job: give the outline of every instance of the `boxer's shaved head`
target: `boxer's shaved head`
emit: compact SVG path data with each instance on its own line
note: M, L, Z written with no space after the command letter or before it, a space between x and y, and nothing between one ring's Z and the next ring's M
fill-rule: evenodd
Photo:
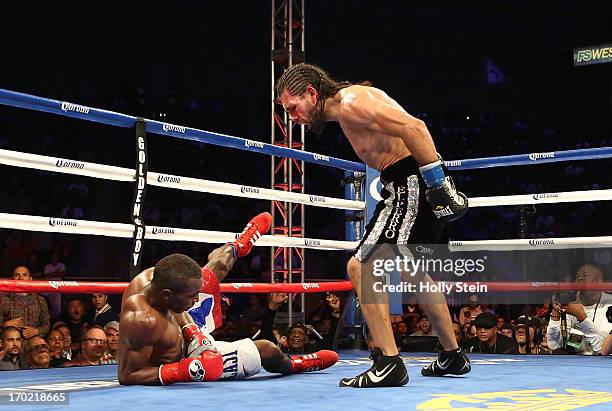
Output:
M168 289L177 292L181 292L185 291L189 288L190 280L196 279L201 280L202 276L199 264L188 256L181 254L172 254L160 260L155 266L151 283L158 290Z

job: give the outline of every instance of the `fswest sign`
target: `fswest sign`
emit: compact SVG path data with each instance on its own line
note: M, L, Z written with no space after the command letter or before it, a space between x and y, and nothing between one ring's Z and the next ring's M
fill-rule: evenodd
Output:
M607 45L603 45L586 47L574 49L574 66L588 65L612 62L612 43Z

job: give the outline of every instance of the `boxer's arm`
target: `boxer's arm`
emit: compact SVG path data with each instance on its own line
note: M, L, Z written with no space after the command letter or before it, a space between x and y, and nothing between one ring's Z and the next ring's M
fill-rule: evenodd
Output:
M190 314L186 311L179 314L175 313L173 313L173 314L177 322L179 329L188 324L193 323L194 323L194 321Z
M125 355L124 359L126 363L123 367L119 367L118 372L118 379L120 384L125 385L160 385L161 383L159 377L159 367L154 367L147 365L153 351L153 345L143 347L139 350L129 350Z
M399 136L402 140L418 164L424 165L437 161L438 157L434 143L425 123L421 120L412 116L402 109L378 98L371 92L367 90L357 90L348 94L341 102L339 116L343 121L356 128L363 127L392 136Z
M121 322L122 327L118 357L118 379L120 384L127 385L159 385L159 367L149 366L155 344L160 338L160 330L155 326L156 320L153 316L138 311L126 315L122 315Z
M203 352L208 350L217 351L217 348L213 345L211 340L203 333L201 331L188 312L184 312L180 314L174 314L186 344L186 357L199 357Z

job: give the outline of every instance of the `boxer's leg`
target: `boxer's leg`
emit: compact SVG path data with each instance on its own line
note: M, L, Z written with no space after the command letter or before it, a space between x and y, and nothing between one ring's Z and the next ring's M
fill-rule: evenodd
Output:
M286 374L291 374L291 360L289 356L285 354L275 345L271 341L265 340L256 340L254 342L260 354L262 367L268 372Z
M232 268L235 260L233 247L227 244L213 250L208 257L208 261L204 268L208 269L214 273L220 283L224 279Z
M268 340L258 340L254 342L259 352L261 359L261 365L266 371L274 373L289 374L304 372L319 371L328 368L333 365L338 361L338 356L336 352L328 350L322 350L311 354L297 355L290 356L283 353L278 347Z
M355 388L402 386L408 382L408 375L407 370L397 350L390 320L388 297L387 293L376 289L373 283L380 281L380 277L374 277L371 264L378 258L389 258L378 253L379 249L363 263L353 256L348 264L348 274L358 295L362 311L375 345L380 348L375 349L370 357L373 361L373 365L369 370L351 378L343 378L340 382L340 387L357 387Z
M270 214L266 212L258 215L252 218L243 230L241 234L234 242L226 244L212 251L208 257L208 262L204 267L214 273L220 282L225 278L233 266L236 258L247 255L256 241L264 234L268 232L272 221Z
M428 316L431 323L438 336L441 345L445 351L457 350L458 346L454 334L451 317L445 297L442 292L422 292L417 294L417 299ZM436 284L429 275L424 275L421 282L427 282L431 285Z
M349 261L347 267L348 274L351 281L361 303L360 306L373 339L374 345L382 350L383 354L389 356L398 355L397 347L391 325L388 298L387 293L375 293L367 286L366 295L363 295L362 284L362 263L353 256ZM366 270L368 275L372 274L371 270Z

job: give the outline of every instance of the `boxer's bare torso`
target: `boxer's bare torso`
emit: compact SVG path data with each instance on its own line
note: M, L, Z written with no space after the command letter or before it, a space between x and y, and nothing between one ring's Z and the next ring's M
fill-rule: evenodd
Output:
M418 164L428 164L438 159L435 146L424 122L410 115L394 100L383 91L374 87L362 85L352 85L341 89L334 95L326 100L324 105L325 121L337 121L359 158L369 166L381 171L400 160L412 155ZM314 104L308 94L313 92L312 85L304 95L292 95L286 89L278 98L293 121L303 124L313 123Z
M386 116L389 121L393 121L392 115L405 116L410 116L398 103L381 90L373 87L354 85L343 89L338 92L340 99L338 114L338 121L343 131L359 158L369 166L378 170L382 170L401 159L411 155L400 135L393 135L382 129L374 119L379 106L385 106L392 109L391 114Z
M165 313L161 312L150 305L147 301L145 293L151 282L153 274L153 267L142 272L132 280L122 297L120 324L121 324L120 341L117 353L119 368L119 374L125 373L129 374L141 368L158 367L162 364L172 363L181 359L183 355L183 340L175 314L169 310Z

